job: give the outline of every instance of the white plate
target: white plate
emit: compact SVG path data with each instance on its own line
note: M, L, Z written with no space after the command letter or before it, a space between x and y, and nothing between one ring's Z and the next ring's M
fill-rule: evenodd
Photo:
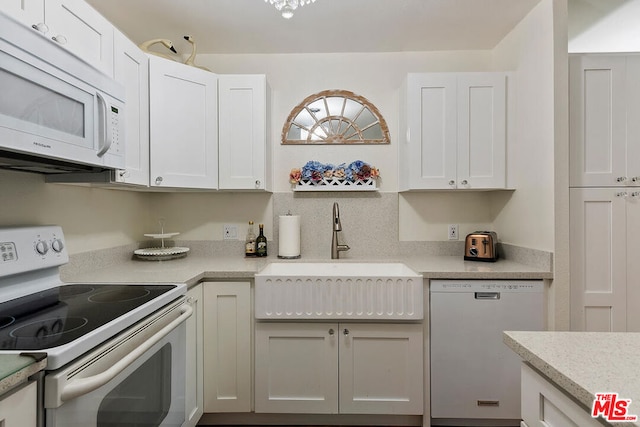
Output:
M190 248L184 247L168 247L164 248L147 248L135 250L134 253L137 257L141 259L152 260L158 260L156 261L165 260L180 258L186 256Z
M144 234L144 236L153 238L158 239L170 238L180 234L179 232L175 232L173 233L153 234Z

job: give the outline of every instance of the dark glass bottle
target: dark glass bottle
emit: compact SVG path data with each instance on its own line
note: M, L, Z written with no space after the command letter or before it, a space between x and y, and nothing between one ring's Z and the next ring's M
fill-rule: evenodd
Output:
M256 255L259 257L266 257L267 255L267 240L264 234L263 228L264 226L263 224L259 224L259 234L256 240Z

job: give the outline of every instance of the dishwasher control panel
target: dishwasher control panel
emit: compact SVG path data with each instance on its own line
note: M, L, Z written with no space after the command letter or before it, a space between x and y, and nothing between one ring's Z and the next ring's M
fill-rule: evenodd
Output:
M544 289L544 283L540 280L430 280L430 292L521 292L542 292Z

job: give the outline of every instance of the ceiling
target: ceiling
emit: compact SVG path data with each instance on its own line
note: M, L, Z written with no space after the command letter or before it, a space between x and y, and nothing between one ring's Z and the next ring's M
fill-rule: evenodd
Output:
M86 0L136 43L157 38L171 39L180 53L190 53L191 49L181 37L191 34L196 40L198 53L316 53L339 52L389 52L482 49L491 49L541 0L320 0L298 9L291 20L283 19L273 6L260 0Z

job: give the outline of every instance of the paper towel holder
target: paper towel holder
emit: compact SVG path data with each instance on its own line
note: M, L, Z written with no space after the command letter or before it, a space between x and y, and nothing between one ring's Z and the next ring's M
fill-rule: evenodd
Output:
M289 256L285 256L278 254L277 258L278 257L280 259L299 259L301 258L301 254ZM286 215L287 216L292 216L291 211L289 210ZM279 244L281 243L279 242L278 242Z

